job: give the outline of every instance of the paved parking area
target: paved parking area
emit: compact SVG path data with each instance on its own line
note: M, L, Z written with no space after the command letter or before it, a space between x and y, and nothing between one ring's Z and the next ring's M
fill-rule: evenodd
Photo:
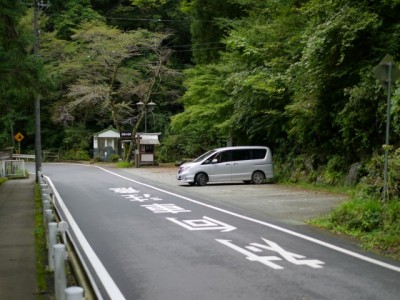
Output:
M294 225L300 225L305 221L328 213L335 207L342 202L346 200L346 196L321 192L307 191L275 184L266 184L258 185L239 183L209 184L203 187L193 186L180 182L175 178L178 167L144 167L138 168L124 169L124 172L131 173L146 179L153 180L162 185L176 192L184 191L214 202L216 206L219 203L229 207L234 207L253 214L269 216Z

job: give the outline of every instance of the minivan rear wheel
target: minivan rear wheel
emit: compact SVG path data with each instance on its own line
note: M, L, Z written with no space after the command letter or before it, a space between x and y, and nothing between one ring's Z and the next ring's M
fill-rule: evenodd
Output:
M263 172L259 171L255 171L252 175L252 182L255 184L262 184L264 182L265 178L265 176Z
M208 180L208 178L207 174L204 173L200 173L196 175L195 182L196 182L198 186L203 186L207 184Z

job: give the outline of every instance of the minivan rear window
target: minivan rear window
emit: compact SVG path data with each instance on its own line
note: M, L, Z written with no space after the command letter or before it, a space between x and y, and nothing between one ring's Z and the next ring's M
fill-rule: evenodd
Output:
M234 161L245 160L249 160L251 158L250 155L251 154L250 150L246 149L240 149L236 150L233 150L232 153L232 160Z
M232 160L235 161L245 160L258 159L264 159L266 155L266 149L238 149L236 150L232 150Z
M264 159L266 155L266 149L253 149L253 159Z

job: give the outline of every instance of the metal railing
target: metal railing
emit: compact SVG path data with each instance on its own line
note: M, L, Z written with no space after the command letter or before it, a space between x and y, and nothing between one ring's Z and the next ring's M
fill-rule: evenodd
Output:
M39 179L42 202L43 210L43 222L46 229L46 236L48 252L48 267L49 271L54 272L54 282L55 300L72 300L95 299L92 292L90 285L85 279L80 278L76 278L76 282L85 288L78 286L73 286L67 287L66 268L66 261L71 264L75 274L82 274L82 270L80 270L80 263L76 258L77 256L74 248L71 244L67 234L68 228L68 223L60 219L60 217L55 208L55 196L53 190L46 181L44 177L40 174Z
M29 160L30 159L35 160L35 155L33 154L13 154L12 156L13 158L18 160L23 159Z
M43 161L56 161L60 160L60 152L58 151L44 150L43 149L42 154ZM15 159L18 159L35 160L35 154L20 154L16 153L18 154L14 154L11 156Z
M0 177L9 177L13 178L18 177L25 177L27 176L27 172L25 168L25 162L22 160L2 160L1 162Z

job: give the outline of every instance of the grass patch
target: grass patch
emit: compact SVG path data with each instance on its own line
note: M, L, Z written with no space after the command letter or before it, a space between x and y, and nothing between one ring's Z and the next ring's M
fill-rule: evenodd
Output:
M289 181L279 180L277 180L276 183L284 186L296 189L302 189L310 191L319 192L339 194L346 195L350 197L353 197L357 192L357 188L352 186L334 185L323 183L311 183L304 181L299 181L294 183Z
M400 200L392 200L387 203L382 203L379 199L356 196L350 200L341 204L327 216L325 217L310 221L311 225L330 230L336 233L345 234L353 237L360 241L361 245L364 249L371 250L388 256L396 259L400 259Z
M118 161L120 162L116 162L115 166L118 168L130 168L134 166L134 164L130 162L122 161Z
M35 240L36 265L37 271L38 297L39 300L48 299L49 290L49 280L51 280L49 272L46 270L48 255L46 244L46 236L45 229L43 225L43 210L40 189L39 185L35 183L35 226L34 230Z

